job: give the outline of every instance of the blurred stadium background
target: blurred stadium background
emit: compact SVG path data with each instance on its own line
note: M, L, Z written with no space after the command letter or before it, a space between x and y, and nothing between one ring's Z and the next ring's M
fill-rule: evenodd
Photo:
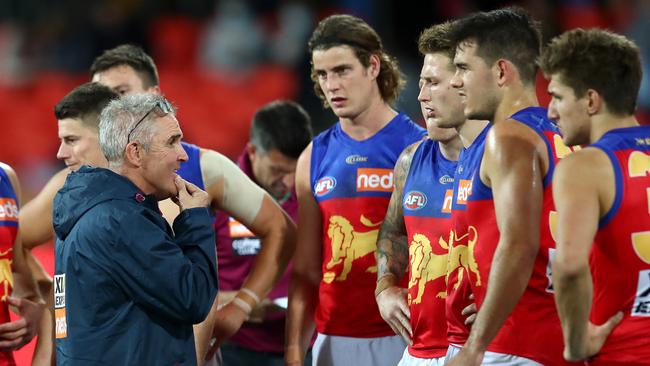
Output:
M351 13L368 21L380 34L388 51L398 58L409 83L396 104L413 118L421 120L417 98L417 83L421 62L416 43L420 30L442 20L457 18L475 10L488 10L508 5L519 5L529 10L542 24L545 41L567 29L598 27L611 29L633 38L642 49L645 75L639 99L639 117L641 124L650 120L650 0L558 0L552 1L424 0L342 0L336 1L254 0L0 0L0 160L14 166L21 180L25 202L41 189L45 182L64 166L54 158L59 144L53 106L74 87L89 80L88 69L94 58L104 50L122 43L142 45L158 65L163 93L179 108L178 117L188 142L219 151L232 158L239 154L247 139L250 120L256 109L269 101L280 98L296 100L306 108L313 120L315 133L334 123L335 118L314 95L309 73L309 57L306 51L306 42L317 21L333 13ZM53 270L51 244L35 250L48 270ZM32 345L19 351L18 365L29 365ZM537 91L542 105L547 106L546 83L541 76Z

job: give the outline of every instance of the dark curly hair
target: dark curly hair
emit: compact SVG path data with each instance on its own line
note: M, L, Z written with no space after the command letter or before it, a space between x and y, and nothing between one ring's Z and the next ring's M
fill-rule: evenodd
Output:
M547 76L558 75L563 83L572 88L577 97L583 97L588 89L596 90L602 97L611 113L619 115L629 115L634 113L642 76L642 69L639 49L634 43L625 37L602 29L575 29L554 38L542 53L539 63L543 71Z

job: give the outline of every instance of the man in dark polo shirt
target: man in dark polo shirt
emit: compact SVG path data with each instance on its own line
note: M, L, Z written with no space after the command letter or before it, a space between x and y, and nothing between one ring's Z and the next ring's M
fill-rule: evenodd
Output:
M310 119L306 112L296 103L287 101L274 101L259 109L253 118L250 141L237 160L237 165L256 183L268 192L289 215L293 220L297 220L297 202L294 187L294 175L298 156L311 141L312 135ZM277 284L264 299L259 299L248 320L231 339L221 346L224 365L284 365L284 335L290 264ZM240 290L255 261L266 259L258 256L261 242L253 233L235 219L224 213L218 213L215 223L218 259L219 291L219 304L225 304ZM212 312L218 319L218 310L213 308ZM219 322L215 322L215 327L219 327Z

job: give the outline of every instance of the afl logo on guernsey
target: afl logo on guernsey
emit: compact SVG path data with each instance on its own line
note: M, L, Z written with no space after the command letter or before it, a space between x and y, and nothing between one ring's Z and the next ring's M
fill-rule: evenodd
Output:
M314 188L314 189L316 196L320 197L325 195L332 191L336 186L336 181L335 177L328 176L321 178L316 184Z
M418 191L411 191L407 193L407 194L404 200L404 207L409 210L418 210L424 207L427 203L427 199L426 195Z

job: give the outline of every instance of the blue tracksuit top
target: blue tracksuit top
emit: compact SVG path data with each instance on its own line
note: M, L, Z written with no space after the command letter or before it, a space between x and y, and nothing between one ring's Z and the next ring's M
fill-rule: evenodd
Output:
M192 325L201 321L206 317L215 298L217 286L216 259L212 221L206 208L185 209L176 219L172 230L158 210L157 201L153 196L146 196L128 179L107 169L83 167L77 172L71 173L55 198L53 215L56 234L55 253L55 304L56 356L58 365L196 365L196 359Z

